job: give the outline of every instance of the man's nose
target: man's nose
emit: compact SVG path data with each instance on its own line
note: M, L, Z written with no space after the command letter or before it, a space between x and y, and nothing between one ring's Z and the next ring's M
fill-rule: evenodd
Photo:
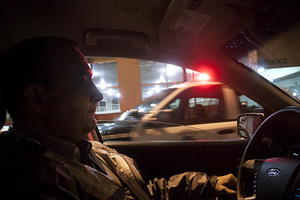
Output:
M102 100L103 99L103 95L98 89L93 82L91 97L90 98L91 102L95 102L95 103Z

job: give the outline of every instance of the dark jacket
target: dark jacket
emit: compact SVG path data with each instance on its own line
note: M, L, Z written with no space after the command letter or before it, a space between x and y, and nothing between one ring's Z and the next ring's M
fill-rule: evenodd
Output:
M74 172L70 169L70 165L61 161L54 156L49 156L49 151L37 142L28 138L19 132L13 131L2 132L0 136L0 183L1 187L0 191L1 199L77 199L99 199L92 195L86 192L77 178L74 177ZM120 195L118 199L125 199L125 193L123 187L117 186L115 192L112 197ZM109 180L109 178L105 177L104 178Z
M59 154L44 147L37 141L27 137L23 133L11 130L0 134L0 181L1 187L0 191L1 199L104 199L182 199L203 199L213 194L211 184L214 184L216 176L208 177L204 172L187 172L172 176L168 182L164 179L155 179L146 185L132 159L98 142L93 141L93 151L91 143L85 140L81 141L77 145L80 150L80 163Z

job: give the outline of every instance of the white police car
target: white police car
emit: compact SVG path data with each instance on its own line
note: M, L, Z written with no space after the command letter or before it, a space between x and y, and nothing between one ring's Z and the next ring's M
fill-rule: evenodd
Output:
M240 94L226 85L220 82L196 81L192 81L172 86L148 98L140 104L125 112L113 121L107 122L98 122L98 126L102 135L103 140L118 140L122 139L129 140L149 141L156 140L211 140L238 139L240 138L236 132L236 119L240 113L259 112L263 112L262 107L244 95Z

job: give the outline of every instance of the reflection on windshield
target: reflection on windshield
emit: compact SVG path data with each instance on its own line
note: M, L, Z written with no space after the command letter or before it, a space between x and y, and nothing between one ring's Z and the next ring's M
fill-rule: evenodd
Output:
M223 49L234 58L259 74L265 78L285 92L299 102L300 102L300 56L297 50L300 46L300 32L298 28L290 29L286 32L276 35L276 37L272 34L268 38L266 33L262 38L256 34L254 38L252 32L248 30L243 31L227 42L223 45Z
M300 102L300 55L299 51L300 47L300 14L299 9L300 5L300 1L268 1L255 9L253 14L256 22L246 29L242 31L223 45L223 49L234 58L250 68L277 86L299 102Z
M146 121L148 122L136 121L125 120L123 121L99 121L97 125L103 141L107 142L112 141L171 141L194 140L220 140L237 139L241 139L236 133L228 134L222 134L214 133L198 128L195 126L187 126L179 124L158 122L154 122ZM236 124L236 122L233 123Z
M167 96L175 90L177 89L175 88L170 88L163 90L158 93L155 94L148 98L140 104L136 106L132 109L123 113L117 120L137 120L141 119L144 115L144 114L148 113L161 101Z
M141 104L134 107L134 109L136 109L141 112L148 112L153 108L163 99L176 89L177 88L170 88L168 89L162 90L162 91L148 98L142 103Z
M296 66L294 67L287 67L272 69L267 69L261 68L263 69L258 70L258 73L280 88L281 89L294 98L299 102L300 102L300 96L299 94L300 90L300 86L297 84L300 84L299 80L300 74L300 67Z

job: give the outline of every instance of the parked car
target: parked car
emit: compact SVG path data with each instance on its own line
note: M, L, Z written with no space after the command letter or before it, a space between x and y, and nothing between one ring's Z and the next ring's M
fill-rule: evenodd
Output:
M172 86L155 94L133 108L125 112L113 121L98 121L98 127L104 141L113 140L134 140L145 141L168 140L211 140L234 139L242 138L237 134L236 127L238 115L242 113L263 113L263 108L257 103L220 82L206 81L195 80Z
M153 0L146 1L136 0L92 0L80 1L58 0L45 1L19 0L1 0L0 5L0 54L6 51L14 44L24 39L37 36L54 36L67 38L76 42L78 47L89 60L98 60L112 58L124 58L127 62L121 66L116 66L120 75L126 72L128 76L119 83L110 87L114 89L124 87L125 82L135 86L142 83L133 81L140 74L130 68L137 59L168 63L202 73L207 71L214 81L221 82L239 94L243 94L263 107L263 113L266 119L259 127L251 140L225 140L145 141L113 141L104 144L135 159L146 181L158 177L168 177L186 171L203 171L209 174L223 175L231 172L238 177L237 199L299 199L299 147L300 143L299 128L300 121L299 110L300 36L300 1L296 0ZM139 91L130 90L130 95L119 97L124 103L131 101L134 95L140 95ZM167 114L157 109L152 119L158 119L160 113ZM244 115L241 123L248 122L248 115ZM151 120L150 112L143 116ZM129 112L127 118L138 113ZM160 105L171 101L170 100L160 101Z

